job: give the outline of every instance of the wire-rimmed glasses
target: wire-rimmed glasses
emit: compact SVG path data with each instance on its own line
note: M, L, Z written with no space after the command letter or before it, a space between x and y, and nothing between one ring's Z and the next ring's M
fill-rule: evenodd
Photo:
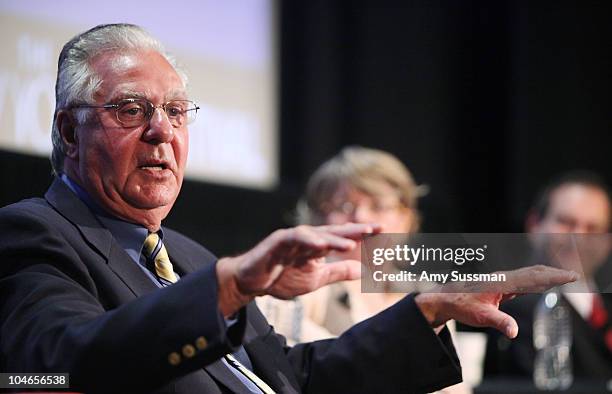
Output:
M146 99L128 98L117 102L102 105L80 104L72 106L71 108L99 108L111 110L115 110L117 120L123 126L127 128L141 126L150 120L156 108L162 108L166 114L170 122L173 127L182 127L194 121L196 117L197 112L200 108L196 103L190 100L171 100L163 104L156 106Z

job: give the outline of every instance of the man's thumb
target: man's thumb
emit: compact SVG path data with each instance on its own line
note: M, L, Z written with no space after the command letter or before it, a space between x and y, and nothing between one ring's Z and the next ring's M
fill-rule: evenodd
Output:
M519 328L517 323L515 319L511 316L501 311L496 308L493 308L490 313L485 316L483 320L485 325L495 328L506 335L507 337L511 339L515 338L518 334Z
M329 272L327 283L328 284L340 281L360 279L361 275L361 263L356 260L343 260L338 262L328 263L327 265Z

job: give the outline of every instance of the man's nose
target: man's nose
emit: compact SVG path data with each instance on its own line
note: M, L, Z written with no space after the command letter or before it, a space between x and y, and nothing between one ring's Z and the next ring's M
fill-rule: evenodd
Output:
M155 144L166 143L171 142L174 136L174 129L170 122L166 113L162 108L155 108L149 122L149 126L146 130L143 136L146 141Z

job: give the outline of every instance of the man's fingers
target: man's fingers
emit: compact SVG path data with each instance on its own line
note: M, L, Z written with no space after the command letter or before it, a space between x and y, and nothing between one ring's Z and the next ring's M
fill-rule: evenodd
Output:
M374 234L380 232L381 228L378 224L366 224L349 223L341 225L318 226L318 227L304 225L289 229L279 230L268 240L266 247L271 249L275 255L281 255L285 257L284 261L290 260L294 257L320 257L326 255L330 250L343 251L348 251L353 249L356 245L355 241L360 239L363 234Z
M520 293L507 293L502 295L502 299L501 300L502 302L514 299L515 298L520 295L522 294Z
M482 319L481 323L483 326L487 326L495 328L506 335L509 338L515 338L518 334L518 325L515 319L511 316L499 310L495 307L491 306L484 314L481 318Z
M341 251L346 251L351 250L357 246L356 242L351 239L348 239L344 237L336 235L332 233L321 232L321 233L316 234L326 243L327 249L331 249Z
M321 285L326 285L340 281L360 279L361 275L361 263L356 260L344 260L340 261L326 264L325 266L328 270L327 281Z
M579 279L580 275L572 271L539 265L504 272L509 275L509 280L504 285L492 284L490 289L497 289L502 292L507 293L532 293L543 292L551 288L575 281Z
M245 255L239 274L240 289L253 293L266 293L283 298L288 298L314 290L324 285L340 281L358 279L361 275L361 262L353 260L348 260L324 265L322 258L332 251L346 252L355 249L362 234L372 234L380 231L380 226L373 224L353 224L314 227L304 225L293 228L277 230Z
M355 241L337 236L327 233L314 233L302 238L292 239L286 243L293 246L291 248L291 253L285 253L284 256L287 263L299 264L304 263L306 259L317 258L325 256L332 250L344 252L354 249L357 246ZM287 244L284 248L287 249Z
M327 225L323 226L315 227L317 230L331 233L342 237L349 238L357 240L361 238L362 234L376 234L380 232L382 228L379 224L373 223L364 224L356 223L348 223L340 225Z
M556 268L548 267L548 272L544 275L547 280L546 285L552 287L565 284L571 282L573 282L579 279L579 274L575 272Z
M580 278L576 272L557 268L540 265L535 266L516 271L519 273L519 278L525 280L533 286L545 286L552 287L575 281Z
M295 258L303 258L320 257L326 255L330 250L347 251L353 249L356 245L355 241L329 233L321 231L317 231L314 227L306 226L300 226L290 229L280 230L275 233L263 248L269 250L273 255L277 256L287 263L291 262ZM264 254L269 253L264 250Z

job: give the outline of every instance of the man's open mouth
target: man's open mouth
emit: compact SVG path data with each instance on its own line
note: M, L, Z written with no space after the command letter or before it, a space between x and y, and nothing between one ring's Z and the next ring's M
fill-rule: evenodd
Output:
M168 165L165 163L153 163L149 164L146 164L139 167L139 168L144 169L159 170L163 170L168 169Z

